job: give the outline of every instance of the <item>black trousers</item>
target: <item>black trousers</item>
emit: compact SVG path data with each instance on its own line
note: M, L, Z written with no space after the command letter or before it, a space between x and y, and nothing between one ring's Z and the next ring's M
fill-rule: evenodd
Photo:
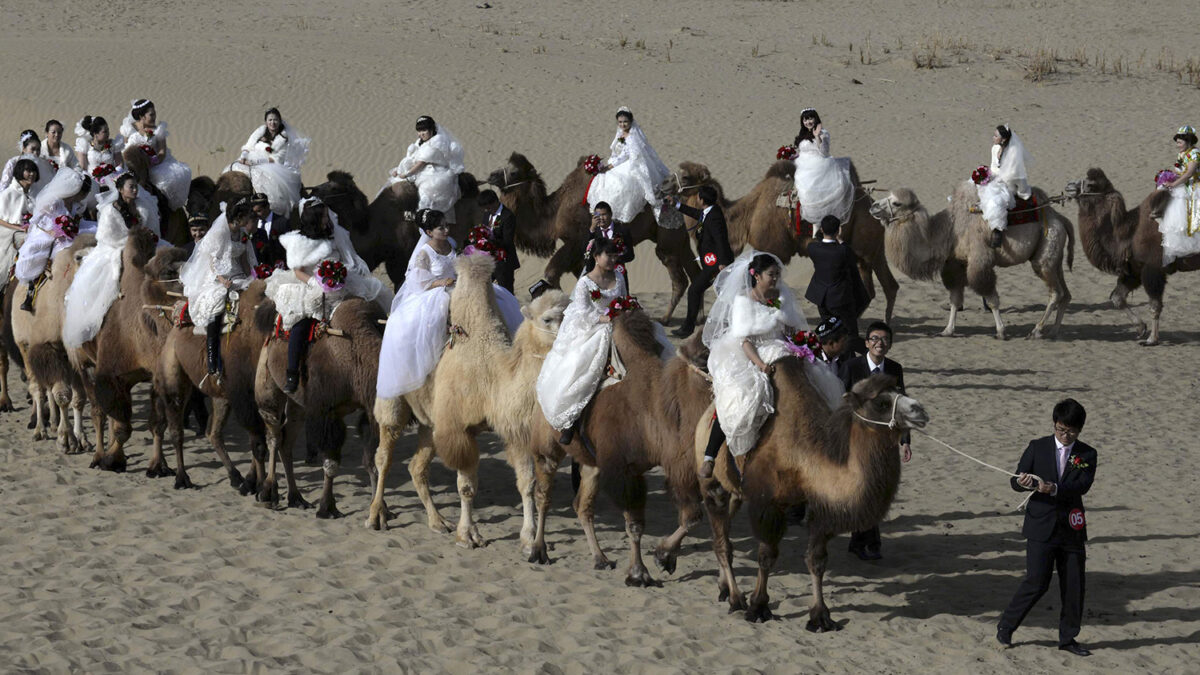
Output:
M1079 633L1082 619L1085 585L1085 551L1082 543L1067 543L1055 536L1051 542L1027 541L1027 571L1008 607L1001 616L999 628L1015 632L1032 608L1050 587L1052 571L1058 571L1061 607L1059 623L1059 645L1067 644L1073 641Z
M704 305L704 294L713 283L719 271L716 266L702 266L700 273L692 279L687 291L687 314L682 327L689 330L694 329L698 316Z
M297 322L290 330L288 345L288 354L287 373L292 374L299 374L303 360L307 352L309 344L308 338L316 319L304 318Z
M514 283L515 271L510 265L504 264L499 264L494 268L493 279L496 284L512 293L514 292Z
M714 419L711 427L710 434L706 447L705 453L705 457L716 458L722 445L726 440L726 435L723 431L718 421Z

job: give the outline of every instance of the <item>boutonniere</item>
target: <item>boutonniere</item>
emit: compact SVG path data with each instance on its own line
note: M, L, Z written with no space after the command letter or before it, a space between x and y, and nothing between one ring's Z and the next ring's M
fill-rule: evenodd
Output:
M153 128L148 128L143 131L144 135L148 138L153 138L155 132Z
M249 235L244 231L239 231L237 235L238 239L241 243L245 243L249 241Z
M618 142L622 144L625 144L626 142L626 137L618 137Z
M1076 469L1081 469L1088 468L1090 465L1084 461L1081 456L1072 454L1067 461L1069 468Z
M781 303L780 299L776 298L776 299L769 300L763 303L767 306L776 309L781 309Z
M269 153L273 152L273 148L269 143L264 149L265 153Z

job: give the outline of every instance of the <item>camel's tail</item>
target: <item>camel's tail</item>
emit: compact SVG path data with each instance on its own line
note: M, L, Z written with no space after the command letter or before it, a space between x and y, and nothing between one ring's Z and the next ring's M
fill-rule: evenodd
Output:
M1066 231L1068 238L1066 256L1067 267L1069 271L1073 271L1073 264L1075 244L1075 236L1074 225L1070 219L1060 214L1059 217Z

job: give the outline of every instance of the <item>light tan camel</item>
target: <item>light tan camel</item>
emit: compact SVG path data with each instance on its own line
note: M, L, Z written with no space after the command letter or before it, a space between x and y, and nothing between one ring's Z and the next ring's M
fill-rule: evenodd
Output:
M167 420L168 435L175 446L177 456L182 458L183 424L186 405L195 387L212 400L213 410L206 433L206 438L225 468L231 486L244 494L256 493L266 474L266 453L265 430L254 395L254 386L260 350L270 333L255 324L255 309L265 301L265 281L255 281L238 296L236 325L221 340L222 375L220 385L214 377L207 377L206 335L196 335L192 326L173 327L166 338L154 377L154 388L162 398ZM223 431L230 412L249 435L252 462L251 471L245 478L233 464L225 447ZM181 462L178 471L185 471Z
M376 452L377 486L366 525L374 529L385 527L384 481L391 464L394 447L413 417L418 423L418 449L408 467L417 492L427 513L430 528L441 533L450 530L430 497L428 470L434 454L457 473L461 512L455 534L458 545L470 548L484 543L473 517L473 497L476 491L479 454L476 434L491 427L504 439L507 461L515 469L524 512L520 541L523 554L531 562L549 562L544 539L545 508L549 499L549 482L564 453L558 449L557 457L538 458L531 449L532 424L541 417L534 386L546 353L552 345L567 304L565 295L553 289L521 309L525 316L514 345L497 308L491 278L494 262L489 255L468 255L456 259L457 280L451 295L449 320L456 334L423 388L401 397L376 399L375 413L380 425L380 446Z
M1088 169L1085 178L1068 186L1067 193L1078 200L1081 245L1088 260L1099 270L1118 277L1117 283L1110 295L1110 299L1116 308L1125 310L1137 329L1141 344L1151 346L1159 344L1159 326L1167 277L1176 272L1188 272L1200 269L1200 254L1178 259L1167 266L1163 265L1162 237L1158 220L1170 197L1168 192L1155 190L1133 209L1127 209L1123 196L1114 187L1100 168ZM1140 286L1144 287L1150 301L1151 325L1148 335L1146 324L1127 306L1128 294Z
M1050 335L1057 337L1070 297L1063 272L1064 255L1069 270L1073 264L1074 230L1070 221L1050 207L1051 202L1044 191L1035 188L1034 194L1040 207L1037 221L1008 227L1001 248L995 249L987 245L991 231L978 210L977 187L968 180L957 184L949 207L931 216L912 191L904 188L894 190L871 206L871 214L883 223L889 261L914 280L931 280L939 275L950 294L949 321L941 336L955 335L957 313L962 308L965 288L969 287L984 298L993 313L997 338L1005 339L1005 327L1001 317L995 269L1029 263L1035 273L1047 286L1050 296L1044 313L1028 337L1039 339L1052 312L1057 312Z
M71 366L62 342L62 329L65 293L70 286L79 263L95 245L95 234L85 233L77 236L70 246L60 251L51 262L44 281L38 288L34 302L34 313L15 308L17 297L24 297L25 287L20 283L11 288L14 303L9 308L14 343L26 366L30 396L37 402L44 394L58 413L57 443L59 450L65 453L87 452L93 446L85 439L82 426L83 407L87 397L81 377ZM37 417L40 435L42 413L39 405ZM68 420L68 406L73 414L73 425ZM35 440L50 437L35 435Z
M265 424L269 465L259 491L260 500L272 505L279 501L276 485L276 462L282 460L288 485L288 506L307 507L295 482L292 451L295 440L303 427L309 445L319 448L323 455L324 483L316 514L318 518L340 518L343 514L337 509L333 485L341 460L342 447L346 434L345 416L357 410L367 411L369 428L376 427L373 414L376 382L385 313L376 302L352 297L342 302L333 313L328 325L332 331L310 345L297 392L285 394L288 340L272 338L261 350L256 370L254 390L259 411ZM255 315L256 330L273 334L276 316L275 303L267 298L258 308ZM375 470L372 452L364 452L363 462L373 483Z
M517 221L515 241L520 249L541 256L552 255L544 271L545 280L555 287L561 287L561 278L565 273L579 274L583 267L591 220L585 201L591 178L584 170L582 157L557 190L548 195L545 181L524 155L512 153L504 167L490 173L487 182L498 188L502 203L514 212ZM647 240L656 242L655 254L667 269L672 283L672 295L661 321L667 324L690 281L699 271L686 230L659 226L647 205L628 226L634 245ZM557 241L563 244L555 250Z
M808 380L800 359L787 358L775 363L776 413L763 426L757 446L744 458L740 483L729 475L728 462L718 461L714 478L703 481L706 495L705 506L714 528L714 547L720 568L718 579L721 600L728 599L731 611L745 608L748 621L764 621L771 618L767 582L787 526L786 510L794 506L805 506L808 537L806 560L814 587L807 628L816 632L837 630L823 596L823 578L826 567L828 541L838 533L866 529L882 521L894 498L900 478L899 439L904 429L923 428L930 418L917 401L899 393L891 376L877 375L859 382L832 414ZM756 586L747 606L733 575L729 524L738 502L744 498L758 547L759 572ZM695 435L694 462L699 467L705 448L708 420L703 421ZM733 507L727 502L733 494Z
M786 266L794 254L805 256L808 242L812 240L813 225L807 222L798 234L788 196L794 187L794 164L790 161L778 161L770 167L764 177L748 194L737 200L727 200L720 184L703 164L685 162L680 164L678 192L684 202L699 208L698 187L709 184L717 189L725 213L730 244L736 256L748 244L758 250L774 253ZM850 171L855 190L855 199L850 218L842 227L842 237L852 248L858 257L860 275L871 299L875 297L873 278L877 279L886 299L885 320L891 322L899 285L890 269L885 249L884 230L870 214L870 194L861 184L855 166L851 164ZM688 229L695 228L695 222L687 217Z

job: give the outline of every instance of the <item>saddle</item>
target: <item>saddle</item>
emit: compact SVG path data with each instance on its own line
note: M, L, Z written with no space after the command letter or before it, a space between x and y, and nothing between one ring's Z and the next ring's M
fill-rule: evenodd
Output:
M1007 213L1007 226L1013 226L1041 222L1043 206L1038 200L1036 194L1031 194L1030 199L1023 199L1015 196L1015 204ZM969 213L983 214L978 202L969 207Z
M231 290L226 297L225 310L223 315L224 325L222 329L222 334L230 334L240 322L238 315L240 302L239 293ZM171 318L173 326L177 328L195 327L188 311L189 303L186 299L177 300L172 309Z
M327 335L329 330L329 322L320 320L312 322L307 339L308 343L314 343ZM282 316L277 314L272 332L266 340L276 339L287 341L290 337L291 330L286 330L282 328Z

